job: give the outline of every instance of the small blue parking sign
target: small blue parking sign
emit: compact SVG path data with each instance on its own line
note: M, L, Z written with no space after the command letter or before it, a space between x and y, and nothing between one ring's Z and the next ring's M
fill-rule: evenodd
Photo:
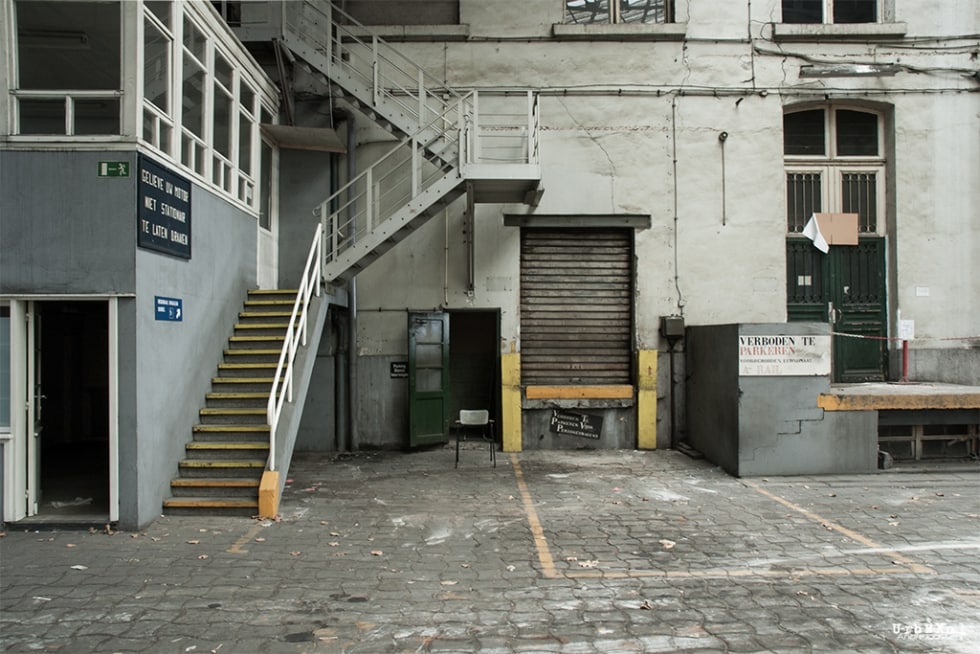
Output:
M182 300L178 298L174 298L155 296L155 319L162 321L182 321L183 314L182 305Z

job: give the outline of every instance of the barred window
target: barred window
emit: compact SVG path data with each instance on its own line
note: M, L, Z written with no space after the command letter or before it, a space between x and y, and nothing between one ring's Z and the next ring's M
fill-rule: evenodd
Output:
M864 234L878 234L884 187L884 160L880 153L881 135L881 119L877 113L859 109L829 107L791 112L784 114L784 154L786 162L786 197L787 233L799 234L814 213L827 212L857 213L859 217L859 231Z

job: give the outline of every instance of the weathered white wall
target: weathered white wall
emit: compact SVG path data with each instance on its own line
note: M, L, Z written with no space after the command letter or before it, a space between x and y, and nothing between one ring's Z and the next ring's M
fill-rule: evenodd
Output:
M980 267L973 254L980 245L976 208L980 203L980 84L964 73L977 69L977 38L947 42L923 38L979 33L980 19L974 2L884 0L883 12L906 26L915 43L830 38L819 41L773 41L773 23L780 20L779 1L678 0L678 16L687 18L685 41L559 40L552 37L552 25L561 21L562 3L557 0L461 0L461 21L469 26L469 41L399 44L398 48L458 89L532 88L541 92L543 197L535 210L518 204L477 206L476 288L472 296L465 293L466 268L461 202L426 226L359 276L360 305L366 309L502 307L502 347L519 347L519 229L503 226L503 213L578 214L649 214L652 227L637 233L637 347L664 349L657 332L659 316L682 312L689 325L785 321L785 198L781 127L784 106L800 102L870 103L885 110L888 199L888 215L881 218L889 243L889 305L892 330L898 315L915 320L921 348L963 347L967 342L934 339L978 335ZM405 326L382 311L360 315L359 343L361 355L390 355L405 351ZM897 63L907 67L892 77L800 78L800 66L816 61ZM728 132L724 147L717 136Z

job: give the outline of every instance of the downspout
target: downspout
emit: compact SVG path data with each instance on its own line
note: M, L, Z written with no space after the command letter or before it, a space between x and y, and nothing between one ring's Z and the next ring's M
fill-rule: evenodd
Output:
M357 443L357 410L358 406L357 381L357 278L353 275L348 283L348 315L347 348L348 365L347 372L348 429L344 432L344 436L338 444L341 451L353 451ZM337 108L337 112L347 124L347 183L357 176L356 154L357 142L356 119L352 111ZM356 201L350 200L348 210L351 215L356 215ZM356 229L351 229L351 245L356 241Z

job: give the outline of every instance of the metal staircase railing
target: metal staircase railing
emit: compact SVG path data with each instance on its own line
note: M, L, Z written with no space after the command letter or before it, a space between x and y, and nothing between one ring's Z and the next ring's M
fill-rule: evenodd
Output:
M304 0L300 2L282 2L282 38L288 47L314 66L362 105L376 111L406 135L415 134L427 126L437 128L436 119L446 114L448 108L460 100L461 94L440 81L376 35L371 35L351 16L327 0Z
M344 277L378 257L434 212L433 207L444 206L461 194L464 181L494 180L498 188L509 180L517 187L540 178L538 163L540 122L538 96L528 90L494 93L460 92L441 82L327 0L304 0L296 2L282 2L281 40L293 52L327 77L330 83L342 89L346 99L371 118L404 136L391 150L317 206L314 212L321 220L325 236L323 278L329 281Z

